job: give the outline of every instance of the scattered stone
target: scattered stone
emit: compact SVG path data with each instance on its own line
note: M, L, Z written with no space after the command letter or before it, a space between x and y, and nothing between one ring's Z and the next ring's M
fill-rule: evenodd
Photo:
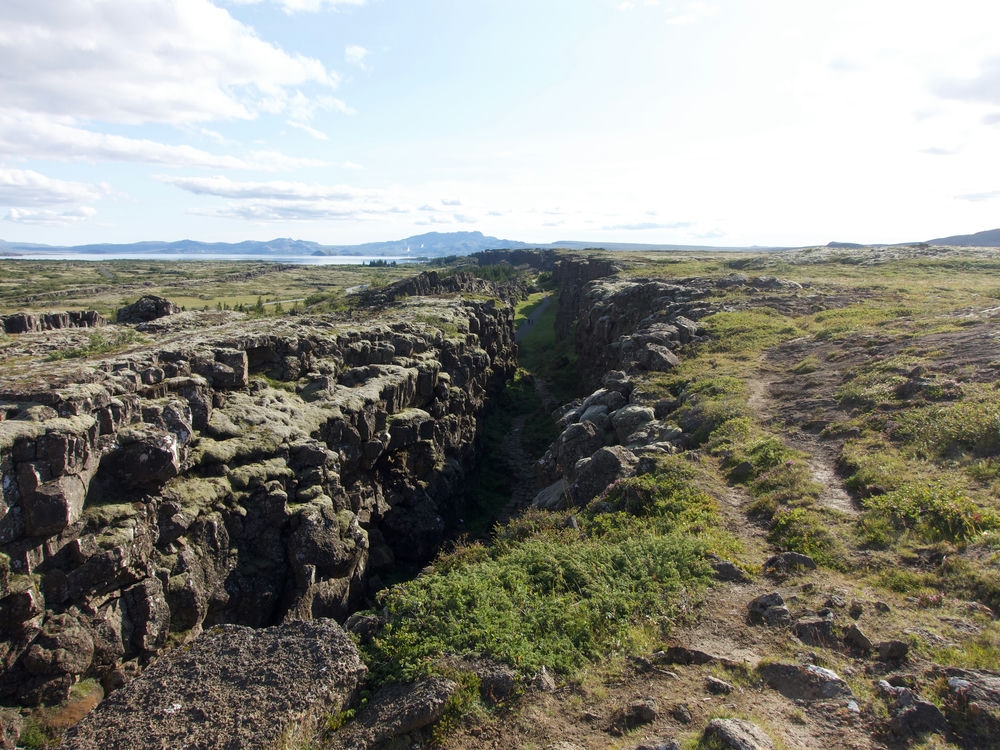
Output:
M668 739L651 744L647 743L642 744L635 747L634 750L681 750L681 745L676 739Z
M861 602L856 600L852 600L848 613L851 618L855 620L858 620L864 612L864 607Z
M879 660L887 662L896 662L901 661L906 658L909 648L905 642L898 640L888 640L874 644L874 648L878 655Z
M842 697L853 698L853 694L849 686L833 671L810 664L805 666L782 663L768 663L759 667L758 671L764 681L771 687L792 700L818 700Z
M671 664L696 665L702 665L719 661L719 657L706 652L677 645L679 646L670 646L666 650L654 653L654 658L657 663Z
M790 614L781 595L775 592L756 597L748 605L750 623L763 623L774 626L788 625L791 621Z
M869 654L873 649L873 643L861 630L856 623L853 623L844 630L844 640L850 648L859 651L864 654Z
M827 598L824 604L827 607L833 609L842 609L847 606L846 601L841 596L834 594Z
M948 723L939 708L932 703L918 699L914 699L893 716L890 722L890 729L897 735L909 737L929 733L948 735L949 731Z
M727 695L733 692L735 689L734 685L723 680L708 675L705 680L707 691L715 695Z
M659 714L657 702L652 698L643 698L632 702L626 707L615 712L611 722L611 733L619 735L643 725L648 724L656 720Z
M542 692L550 693L555 692L557 688L557 684L551 673L543 666L540 672L533 678L532 683L533 687Z
M686 704L675 704L671 709L670 713L673 718L680 723L684 724L688 724L693 721L693 717L689 708Z
M946 668L940 671L946 677L949 692L945 702L945 713L953 726L961 728L973 736L994 742L1000 735L1000 673L993 671L952 668Z
M764 562L763 570L765 574L780 575L786 575L796 570L807 569L812 570L817 568L816 564L812 558L804 554L793 552L783 552L769 558Z
M814 646L831 647L835 645L837 640L834 630L833 618L821 617L815 618L804 618L795 622L793 626L793 632L804 644Z
M720 581L742 583L748 582L750 578L746 572L730 561L716 558L711 563L714 573L715 578Z
M703 733L703 742L713 747L718 747L724 750L775 750L775 746L771 738L756 725L749 721L738 719L714 719L708 724Z

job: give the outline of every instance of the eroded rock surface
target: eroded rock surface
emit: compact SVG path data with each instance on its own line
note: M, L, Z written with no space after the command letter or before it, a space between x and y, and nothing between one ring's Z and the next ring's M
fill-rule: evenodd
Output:
M332 620L318 620L310 622L295 621L276 627L258 629L229 625L215 627L182 648L174 649L153 664L143 675L114 693L66 734L62 748L78 750L105 750L109 748L274 748L291 746L309 739L324 716L338 713L352 702L366 672L352 639Z
M401 563L422 564L436 549L460 513L465 477L477 461L480 429L490 395L514 370L512 309L496 300L410 297L378 313L348 321L331 317L250 320L239 314L183 313L162 318L153 343L115 357L23 364L31 341L8 345L0 389L0 702L19 705L60 702L76 680L92 676L113 690L140 670L168 644L194 640L203 629L222 623L262 627L294 619L344 617L382 585L379 577Z

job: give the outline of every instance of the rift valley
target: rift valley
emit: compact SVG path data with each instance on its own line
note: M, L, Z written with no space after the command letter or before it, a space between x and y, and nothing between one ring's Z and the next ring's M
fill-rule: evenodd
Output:
M311 267L270 264L6 262L0 289L0 705L0 747L593 748L991 747L1000 729L999 577L1000 397L1000 257L993 250L914 248L822 248L759 255L492 250L423 267Z

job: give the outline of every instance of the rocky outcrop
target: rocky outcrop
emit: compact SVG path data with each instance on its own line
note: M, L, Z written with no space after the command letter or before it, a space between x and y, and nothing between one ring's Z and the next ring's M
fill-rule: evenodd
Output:
M436 271L427 271L380 288L369 288L359 293L359 304L366 307L375 307L387 305L401 298L420 296L465 293L484 295L497 295L507 299L518 299L524 294L519 283L499 287L492 282L467 272L443 275Z
M542 271L553 271L559 255L555 250L547 249L526 250L486 250L471 254L470 258L475 260L481 266L495 265L505 263L515 267L527 267Z
M180 312L180 308L172 302L164 298L153 295L144 295L135 302L118 309L115 321L120 324L137 324L147 322Z
M50 312L44 313L21 312L0 316L0 331L9 334L16 334L70 328L94 328L106 326L107 321L99 312L91 311Z
M0 702L28 705L61 701L76 680L94 676L110 691L129 680L169 643L187 642L220 622L259 627L295 619L344 616L381 586L380 577L400 563L422 564L437 548L460 513L465 477L478 460L479 436L490 393L514 371L513 312L498 301L410 297L365 323L301 317L257 320L205 313L203 328L164 328L155 345L110 359L49 362L23 371L9 367L0 385Z

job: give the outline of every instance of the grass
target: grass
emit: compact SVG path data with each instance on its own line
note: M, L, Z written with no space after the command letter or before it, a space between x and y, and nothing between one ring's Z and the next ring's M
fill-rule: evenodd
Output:
M555 397L561 402L567 402L576 396L579 380L576 368L576 354L571 336L565 339L556 336L555 323L558 301L553 295L552 301L543 313L535 317L535 322L522 338L519 344L519 359L521 366L545 380ZM541 299L530 299L516 307L516 316L526 318L528 313L540 304Z

